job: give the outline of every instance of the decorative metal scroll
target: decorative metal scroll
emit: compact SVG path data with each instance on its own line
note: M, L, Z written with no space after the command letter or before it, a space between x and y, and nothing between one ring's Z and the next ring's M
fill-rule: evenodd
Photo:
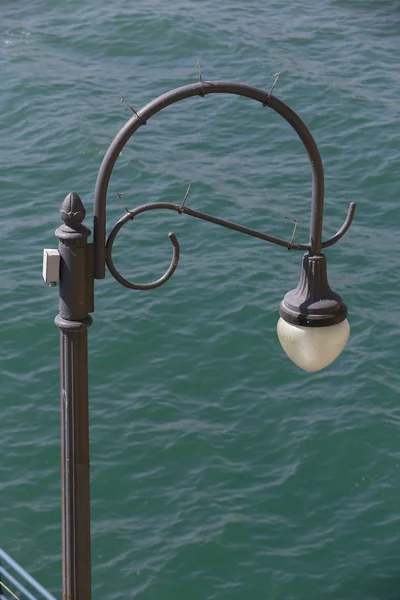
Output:
M109 271L118 282L131 289L142 290L149 290L159 287L168 281L175 271L178 265L180 256L180 246L177 238L173 232L168 234L173 247L173 252L171 261L167 270L162 277L150 283L135 283L124 278L119 272L115 266L112 257L113 244L119 232L126 223L134 219L138 214L153 210L164 209L175 211L181 214L186 214L196 218L228 228L257 238L266 241L285 247L290 250L310 250L310 244L296 244L291 241L287 241L229 221L198 211L189 208L184 206L171 203L160 202L158 203L149 203L127 212L118 221L113 228L108 238L106 246L106 261ZM345 222L334 236L321 244L322 249L334 244L346 233L352 222L355 210L355 203L351 203L348 212Z
M124 278L115 267L112 257L113 244L118 233L125 224L140 214L152 210L170 210L196 218L285 247L290 250L306 250L312 255L320 255L322 249L333 245L345 234L352 222L356 206L354 202L350 203L347 216L342 226L334 236L322 243L322 224L324 193L324 174L320 154L311 133L295 112L269 92L241 83L221 81L208 82L202 81L175 89L155 99L139 111L134 111L134 115L119 132L106 153L99 171L95 192L94 221L94 249L95 277L100 279L105 277L105 264L118 282L131 289L148 290L161 286L173 275L179 262L180 250L179 243L174 233L168 234L173 247L172 261L162 277L150 283L135 283ZM128 212L115 224L105 244L106 220L106 202L108 186L113 168L120 153L130 138L138 128L146 124L151 117L171 104L193 96L205 96L212 93L240 95L258 101L262 106L273 109L285 119L296 132L308 153L312 172L312 189L310 231L310 242L305 244L294 243L293 239L289 241L186 207L185 202L177 204L163 202L146 204Z

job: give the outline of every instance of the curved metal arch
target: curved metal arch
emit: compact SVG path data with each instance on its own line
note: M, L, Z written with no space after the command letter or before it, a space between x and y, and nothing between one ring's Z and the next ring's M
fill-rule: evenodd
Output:
M165 93L149 103L131 118L119 132L109 147L104 157L98 174L94 197L94 278L103 279L105 275L106 249L105 245L106 227L106 202L108 186L113 168L120 153L130 138L140 126L145 125L150 118L168 106L184 99L196 96L204 96L215 93L237 95L247 97L273 109L285 119L296 132L303 144L308 154L312 171L312 190L310 232L310 242L307 246L312 254L319 255L321 250L322 225L324 192L324 175L322 162L318 148L309 130L296 113L281 101L273 95L258 88L246 84L227 81L218 81L208 82L201 82L184 86Z

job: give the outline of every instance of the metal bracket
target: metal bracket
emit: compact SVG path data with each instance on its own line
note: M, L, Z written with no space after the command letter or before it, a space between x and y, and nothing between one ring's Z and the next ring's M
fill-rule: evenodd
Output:
M86 276L86 280L88 284L88 312L93 314L94 310L94 254L93 243L87 243L86 263L86 267L87 271Z

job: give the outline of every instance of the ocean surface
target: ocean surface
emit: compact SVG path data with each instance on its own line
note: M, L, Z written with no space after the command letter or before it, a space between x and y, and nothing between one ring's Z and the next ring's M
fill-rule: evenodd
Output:
M399 192L400 2L396 0L237 0L205 1L3 0L0 5L0 225L2 246L0 276L0 546L59 598L61 594L59 332L53 321L58 311L58 291L42 282L42 249L58 246L54 233L60 222L59 208L72 189L81 195L87 210L86 224L92 229L93 193L98 170L110 142L132 114L122 97L136 110L163 92L198 80L198 60L204 80L230 79L270 90L277 72L281 74L273 93L296 111L310 128L322 155L326 178L324 239L334 234L345 219L349 202L358 202L354 223L340 243L327 250L329 281L348 304L351 338L336 363L316 374L303 373L285 357L276 335L279 302L298 282L301 254L174 213L149 212L125 227L117 241L116 262L125 276L143 282L160 277L170 262L169 230L175 232L181 244L181 260L175 275L164 287L143 293L122 288L111 276L96 282L94 322L89 332L93 598L155 600L400 600L400 447ZM190 183L187 205L290 240L297 219L296 241L307 243L311 192L311 169L302 145L287 123L272 111L244 98L215 95L187 100L159 113L129 141L114 170L108 194L108 231L124 212L117 193L129 208L156 201L181 202Z

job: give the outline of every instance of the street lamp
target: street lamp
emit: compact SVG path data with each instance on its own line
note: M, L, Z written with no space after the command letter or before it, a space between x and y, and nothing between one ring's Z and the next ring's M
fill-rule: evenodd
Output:
M45 250L44 279L53 285L59 280L59 313L55 320L60 332L62 451L63 599L89 600L91 596L89 460L88 403L88 368L87 331L93 321L90 315L94 310L94 279L104 279L106 266L117 281L128 288L139 290L150 290L165 284L175 271L179 261L180 249L178 240L173 233L168 234L172 245L172 259L167 271L158 280L148 283L136 283L126 279L119 273L113 261L113 245L118 233L125 224L144 212L156 210L170 210L196 218L294 250L305 251L298 287L286 294L281 303L277 332L284 351L298 366L307 371L317 371L329 365L342 351L348 339L350 328L347 319L347 309L340 295L330 289L327 277L326 259L321 250L335 244L349 228L355 212L355 203L350 204L346 220L336 234L327 241L322 242L322 227L324 192L324 176L321 158L313 137L296 113L270 93L245 84L226 81L200 82L175 89L155 99L134 115L119 132L106 152L99 171L95 190L93 243L87 243L91 231L83 224L85 209L79 196L72 191L64 200L61 210L62 225L56 231L59 241L58 251ZM189 208L185 205L164 202L148 203L128 212L115 224L106 241L106 202L108 186L112 171L120 153L135 131L146 124L152 116L168 106L187 98L209 94L232 94L246 97L274 110L288 122L300 138L308 154L312 171L312 193L309 243L303 244L295 243Z

